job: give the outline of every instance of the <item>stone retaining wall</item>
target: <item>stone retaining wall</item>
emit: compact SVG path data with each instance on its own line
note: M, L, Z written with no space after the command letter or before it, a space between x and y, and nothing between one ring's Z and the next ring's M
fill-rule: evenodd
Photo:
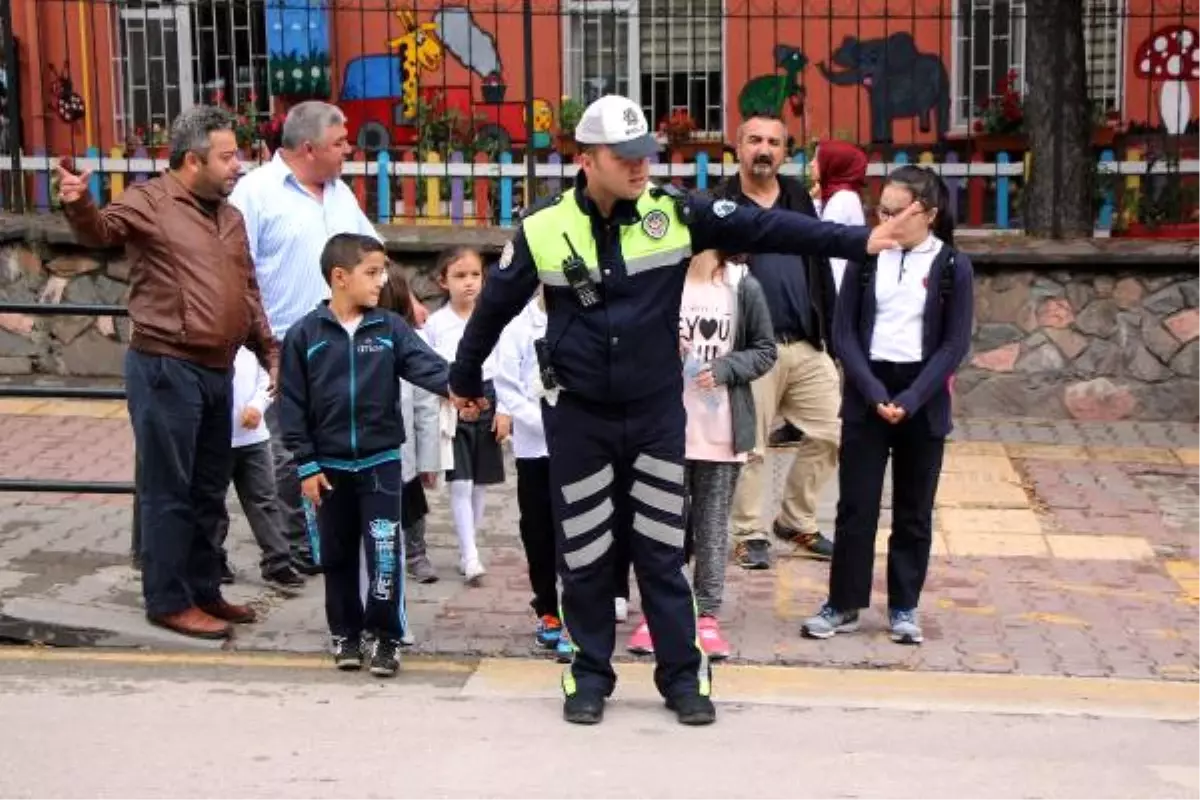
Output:
M1195 246L1081 242L1063 244L981 240L963 244L976 263L976 313L973 352L957 377L956 412L963 416L1197 421L1198 415L1198 334L1200 330ZM128 264L120 253L83 251L52 217L33 223L0 217L0 301L123 304L128 296ZM0 374L95 378L120 376L130 326L125 318L41 317L0 313ZM387 232L393 259L409 267L416 293L434 306L442 299L430 272L434 253L444 244L410 228ZM468 231L489 252L505 239L503 231Z

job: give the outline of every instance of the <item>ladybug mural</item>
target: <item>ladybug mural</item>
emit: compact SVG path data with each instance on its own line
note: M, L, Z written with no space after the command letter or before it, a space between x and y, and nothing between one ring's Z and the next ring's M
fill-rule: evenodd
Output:
M67 71L58 72L52 64L48 64L47 68L51 77L51 100L50 107L64 123L73 124L84 118L85 114L85 108L83 99L74 89L72 81Z

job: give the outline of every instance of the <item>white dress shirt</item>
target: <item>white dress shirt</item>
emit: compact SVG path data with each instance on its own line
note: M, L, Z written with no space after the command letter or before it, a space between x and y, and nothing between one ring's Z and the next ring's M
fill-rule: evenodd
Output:
M270 162L250 171L239 179L229 199L243 214L251 252L265 309L274 336L281 341L290 327L330 295L330 290L321 273L320 257L328 238L340 233L357 233L380 239L348 185L340 178L326 183L321 200L309 194L299 182L278 151Z
M535 298L503 331L496 349L498 370L494 381L498 402L507 408L513 419L513 454L518 459L530 459L548 457L548 451L542 417L540 372L533 342L545 335L547 317Z
M265 420L265 412L270 403L269 388L269 375L260 365L255 355L243 346L237 352L234 363L233 380L232 421L233 425L231 443L232 448L243 447L269 441L270 435ZM242 412L248 407L254 407L263 416L255 428L247 429L241 423Z
M931 266L944 243L932 234L912 250L892 249L881 252L878 257L875 278L876 317L870 348L871 360L898 363L917 363L923 360L924 317Z
M431 347L448 362L453 363L456 357L459 343L464 333L468 320L459 316L448 302L429 316L422 331L424 337ZM495 349L484 362L482 369L483 380L488 381L494 380L497 370L497 360Z
M835 192L819 210L818 215L824 221L846 225L861 226L865 225L865 220L861 198L858 193L847 189L843 189ZM836 289L839 293L846 265L846 260L838 258L829 258Z

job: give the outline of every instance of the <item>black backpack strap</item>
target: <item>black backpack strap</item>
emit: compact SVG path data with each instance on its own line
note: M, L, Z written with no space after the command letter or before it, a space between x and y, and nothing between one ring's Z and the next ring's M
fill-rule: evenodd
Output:
M872 287L877 267L877 256L871 254L860 266L860 284L864 292Z
M938 259L940 269L938 290L941 301L944 305L953 292L956 267L956 251L948 245L944 245Z

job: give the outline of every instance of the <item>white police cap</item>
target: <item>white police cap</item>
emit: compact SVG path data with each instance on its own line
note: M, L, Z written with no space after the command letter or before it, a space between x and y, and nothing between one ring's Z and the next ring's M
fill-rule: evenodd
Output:
M634 160L647 158L658 151L658 143L650 133L646 118L639 105L628 98L617 95L605 95L592 103L586 108L575 129L575 140L580 144L608 146L619 158Z

